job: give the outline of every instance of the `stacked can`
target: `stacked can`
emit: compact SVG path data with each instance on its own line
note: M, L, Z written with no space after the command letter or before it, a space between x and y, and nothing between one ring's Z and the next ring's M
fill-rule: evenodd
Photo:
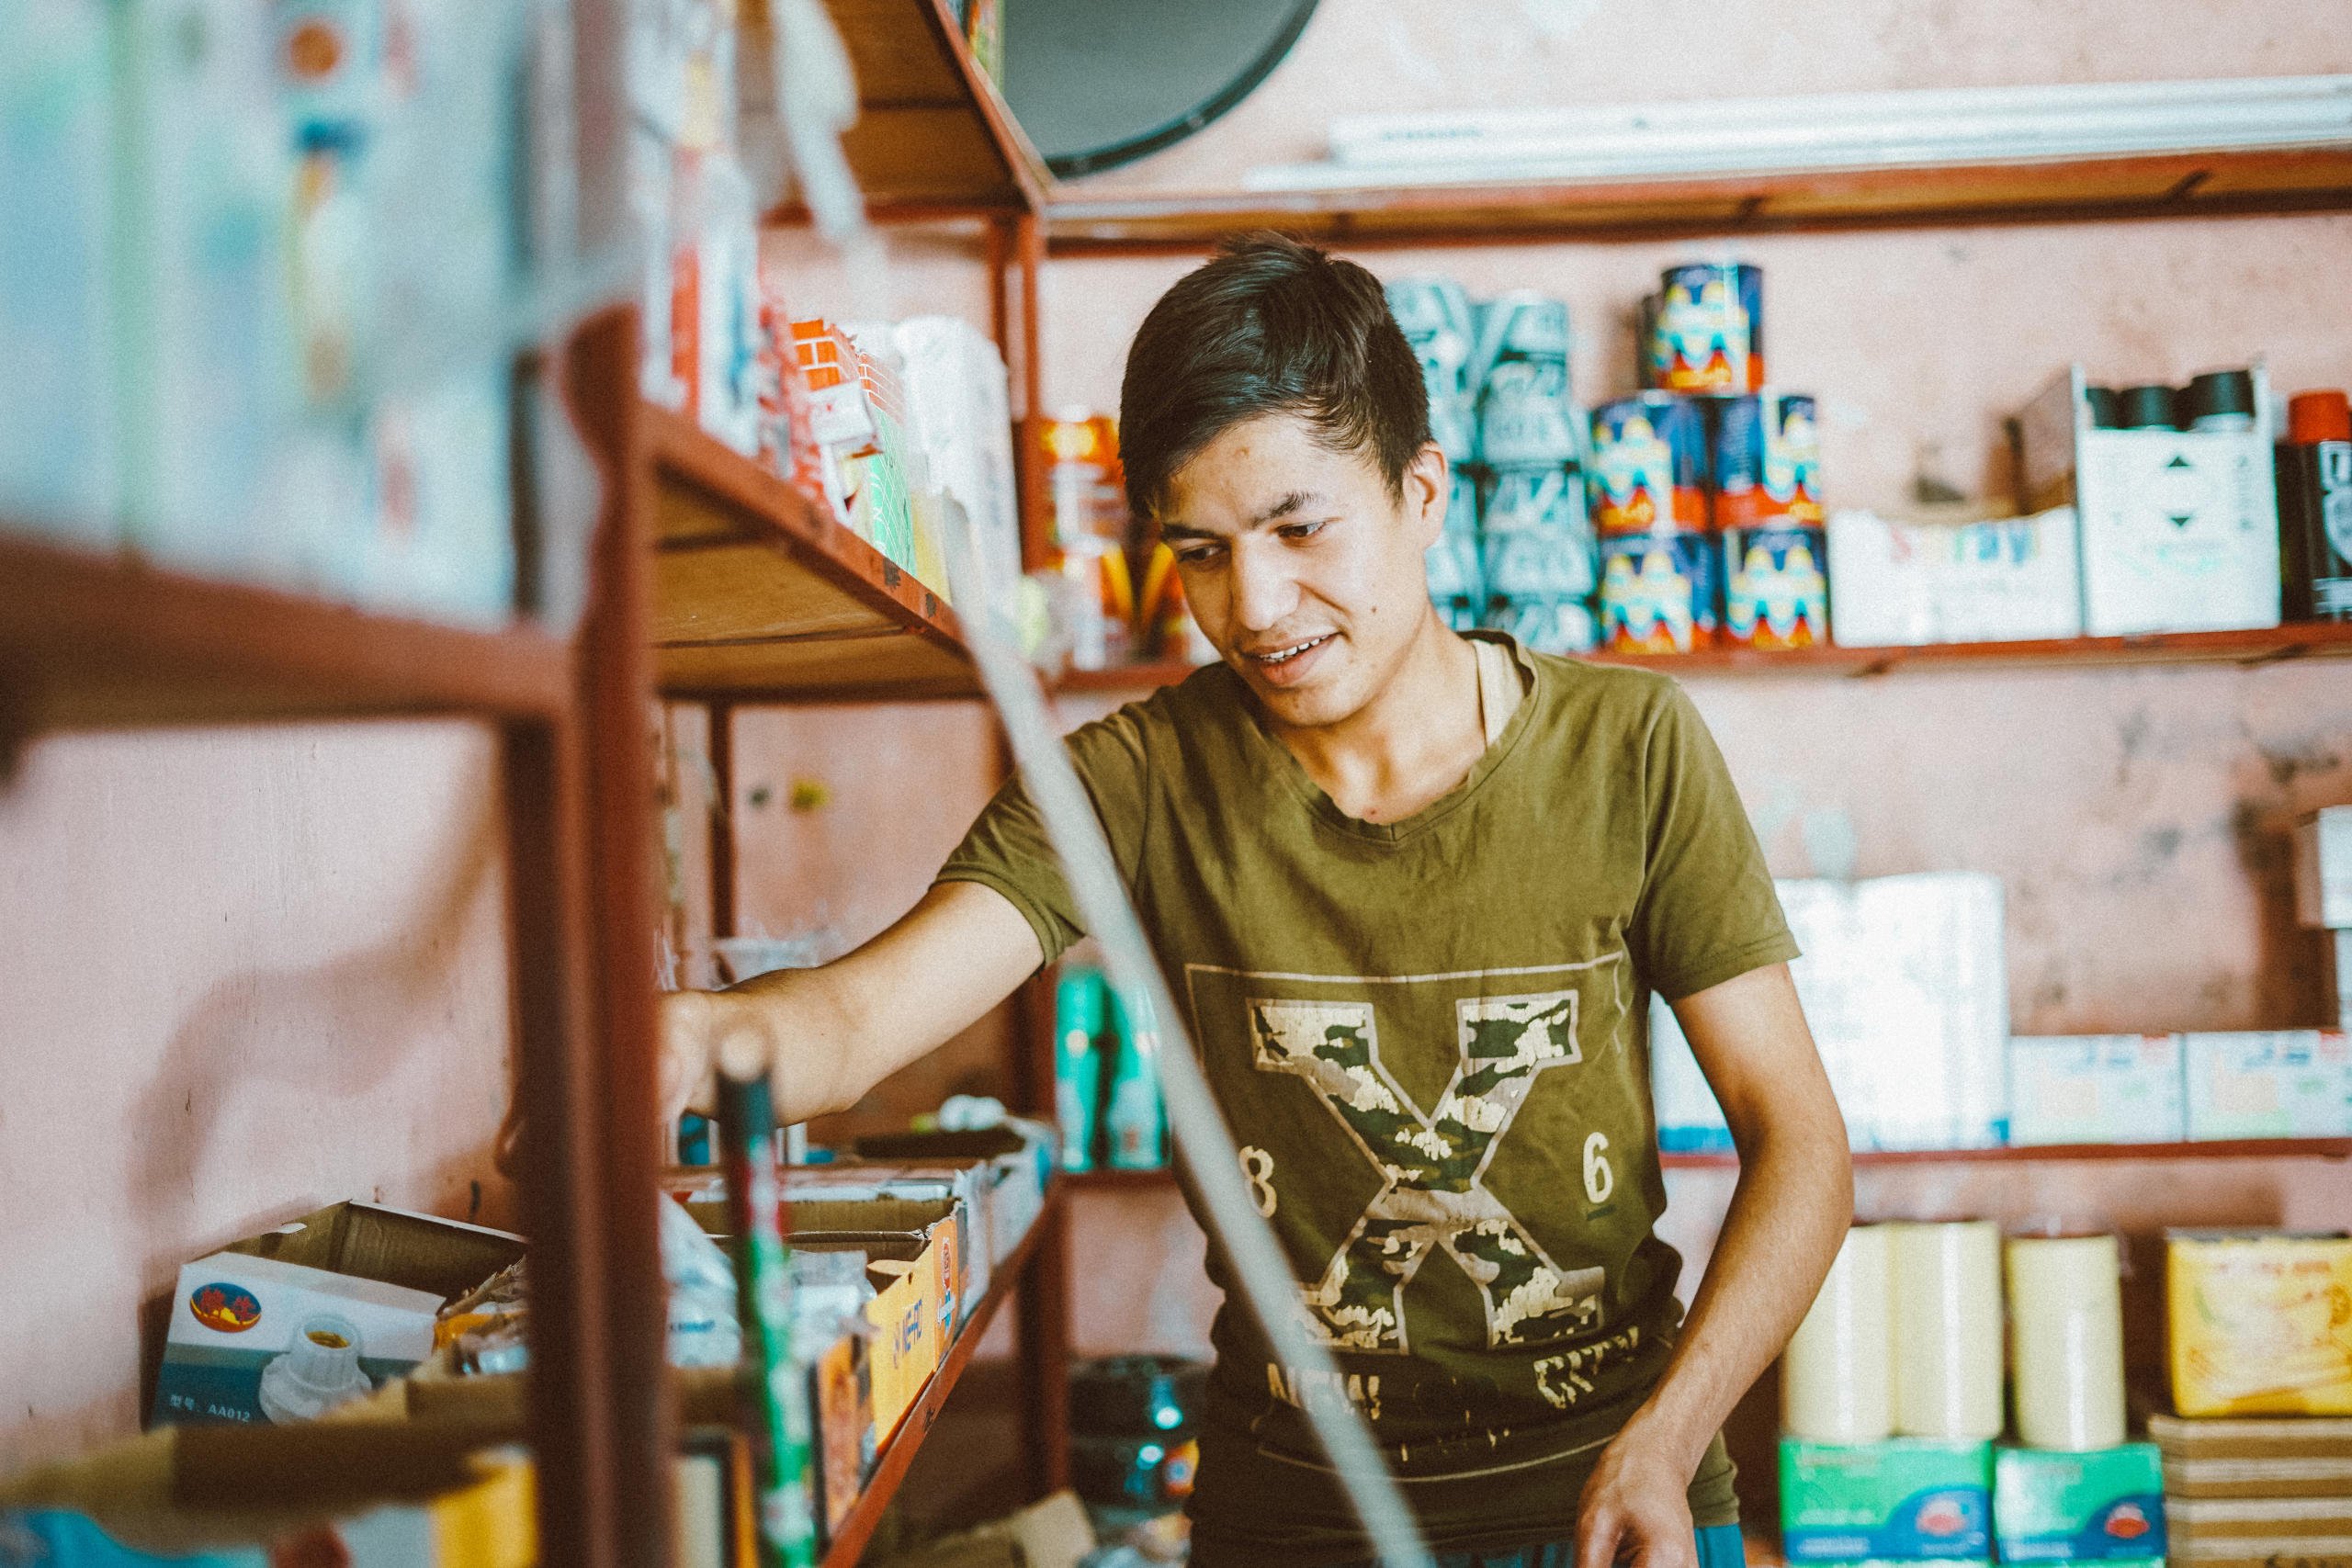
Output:
M1541 652L1567 653L1590 649L1596 636L1589 602L1596 584L1594 548L1579 466L1579 423L1569 390L1570 323L1566 303L1534 293L1515 293L1477 307L1478 335L1471 366L1478 386L1479 537L1486 598L1485 625L1509 631L1524 645Z
M1391 311L1419 362L1428 396L1432 436L1452 464L1468 461L1475 457L1476 382L1471 369L1477 327L1468 298L1459 283L1450 278L1421 277L1401 279L1387 285L1385 290Z
M1731 645L1777 649L1822 645L1828 641L1827 558L1815 400L1809 396L1768 392L1710 400L1713 422L1713 522L1721 541L1724 600L1722 639Z
M1683 392L1721 394L1759 391L1765 384L1761 270L1751 264L1694 263L1665 268L1658 295L1644 302L1642 336L1646 345L1644 385L1652 389Z
M1481 559L1478 525L1479 504L1476 477L1467 467L1455 466L1450 471L1451 486L1444 530L1426 557L1430 598L1447 625L1459 632L1477 626L1486 601L1485 576Z
M1708 525L1706 488L1707 428L1699 400L1662 391L1648 391L1604 405L1592 415L1592 515L1599 533L1600 643L1611 651L1639 653L1686 652L1715 643L1719 624L1721 559Z

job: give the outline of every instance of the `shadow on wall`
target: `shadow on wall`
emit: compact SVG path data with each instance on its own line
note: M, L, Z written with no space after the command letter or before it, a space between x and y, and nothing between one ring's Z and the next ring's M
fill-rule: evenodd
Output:
M434 880L409 918L373 944L306 970L252 970L223 978L201 998L164 1047L132 1123L148 1131L138 1142L131 1185L143 1220L140 1410L152 1409L153 1382L180 1263L343 1198L380 1198L383 1191L309 1193L240 1217L223 1231L195 1235L196 1181L215 1150L220 1122L234 1093L269 1085L291 1086L323 1118L382 1085L434 1040L434 1027L449 1022L446 991L451 956L467 942L469 913L492 889L503 863L501 800L490 790L471 812L457 816L446 851L430 858ZM407 1176L413 1199L442 1213L495 1225L512 1224L512 1192L493 1169L488 1145Z

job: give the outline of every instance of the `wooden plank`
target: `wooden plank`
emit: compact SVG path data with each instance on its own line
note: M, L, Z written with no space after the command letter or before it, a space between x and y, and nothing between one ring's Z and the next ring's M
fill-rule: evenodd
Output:
M768 643L740 641L700 646L673 646L657 649L658 679L664 694L679 698L727 698L739 702L842 701L855 698L882 701L978 696L977 673L960 652L911 632L900 631L875 637Z
M1235 231L1266 226L1339 243L1364 245L1521 239L1636 237L1670 234L1964 222L2080 220L2217 212L2338 210L2352 208L2352 148L2193 153L1679 178L1555 181L1268 193L1190 194L1102 199L1052 196L1046 212L1056 254L1204 248Z
M563 642L529 625L483 631L366 611L304 595L212 580L156 567L130 553L92 553L0 530L0 704L21 731L285 719L464 713L515 718L555 718L569 710L571 687L571 651Z
M661 645L788 636L861 637L897 633L904 622L886 615L775 543L751 542L657 554L655 574L658 607L652 620L654 640Z
M2004 1146L1992 1148L1938 1151L1858 1151L1852 1156L1856 1167L1932 1164L2008 1163L2064 1161L2151 1162L2237 1158L2345 1160L2352 1157L2352 1138L2290 1139L2291 1138L2139 1144ZM1736 1168L1738 1157L1733 1152L1661 1153L1661 1165L1668 1168Z
M880 216L935 216L941 211L1035 211L1050 181L1040 158L966 45L947 0L826 0L851 59L859 87L861 117L843 137L843 148L871 209ZM806 213L780 209L776 220L799 220Z
M818 502L671 412L639 406L657 489L662 544L655 556L653 624L657 685L666 696L784 702L971 697L979 692L952 610L931 590L841 525Z
M2249 630L2158 633L2137 636L1892 648L1826 647L1777 651L1723 648L1677 655L1627 655L1599 653L1582 656L1594 662L1634 666L1686 676L1866 677L1913 670L2059 666L2104 666L2232 663L2256 666L2305 658L2352 658L2352 623L2314 623ZM1193 666L1160 663L1065 672L1053 682L1056 690L1068 692L1144 693L1182 680L1193 672Z
M1033 1253L1046 1236L1057 1232L1061 1197L1058 1181L1046 1195L1044 1208L1020 1244L994 1269L989 1289L958 1329L944 1359L891 1437L881 1449L861 1495L834 1535L823 1558L824 1568L853 1568L976 1350L994 1315L1024 1273Z
M1851 1156L1857 1167L1932 1164L2017 1163L2056 1161L2158 1162L2228 1158L2352 1159L2352 1138L2290 1139L2290 1138L2137 1144L2007 1146L1956 1150L1858 1151ZM1057 1180L1071 1190L1137 1190L1177 1187L1172 1168L1142 1170L1101 1169L1063 1174ZM1736 1168L1739 1162L1736 1152L1660 1152L1663 1168Z
M1020 195L971 107L967 105L947 107L909 107L865 110L842 137L842 147L869 200L881 208L909 202L941 204L957 200L986 208L1018 207Z
M962 78L922 13L928 0L826 0L826 5L849 52L862 104L922 100L954 103L964 100Z

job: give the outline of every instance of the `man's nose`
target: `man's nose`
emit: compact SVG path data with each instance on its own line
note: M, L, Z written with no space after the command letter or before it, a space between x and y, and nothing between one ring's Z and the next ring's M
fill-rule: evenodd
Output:
M1295 611L1300 598L1298 585L1278 547L1271 540L1245 539L1238 542L1232 556L1234 615L1245 631L1261 633L1277 627Z

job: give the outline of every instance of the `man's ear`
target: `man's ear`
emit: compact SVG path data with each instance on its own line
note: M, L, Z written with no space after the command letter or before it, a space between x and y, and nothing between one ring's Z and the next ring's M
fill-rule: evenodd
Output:
M1443 531L1452 490L1450 468L1442 450L1433 442L1424 444L1408 462L1402 479L1403 502L1406 524L1423 550L1435 545Z

